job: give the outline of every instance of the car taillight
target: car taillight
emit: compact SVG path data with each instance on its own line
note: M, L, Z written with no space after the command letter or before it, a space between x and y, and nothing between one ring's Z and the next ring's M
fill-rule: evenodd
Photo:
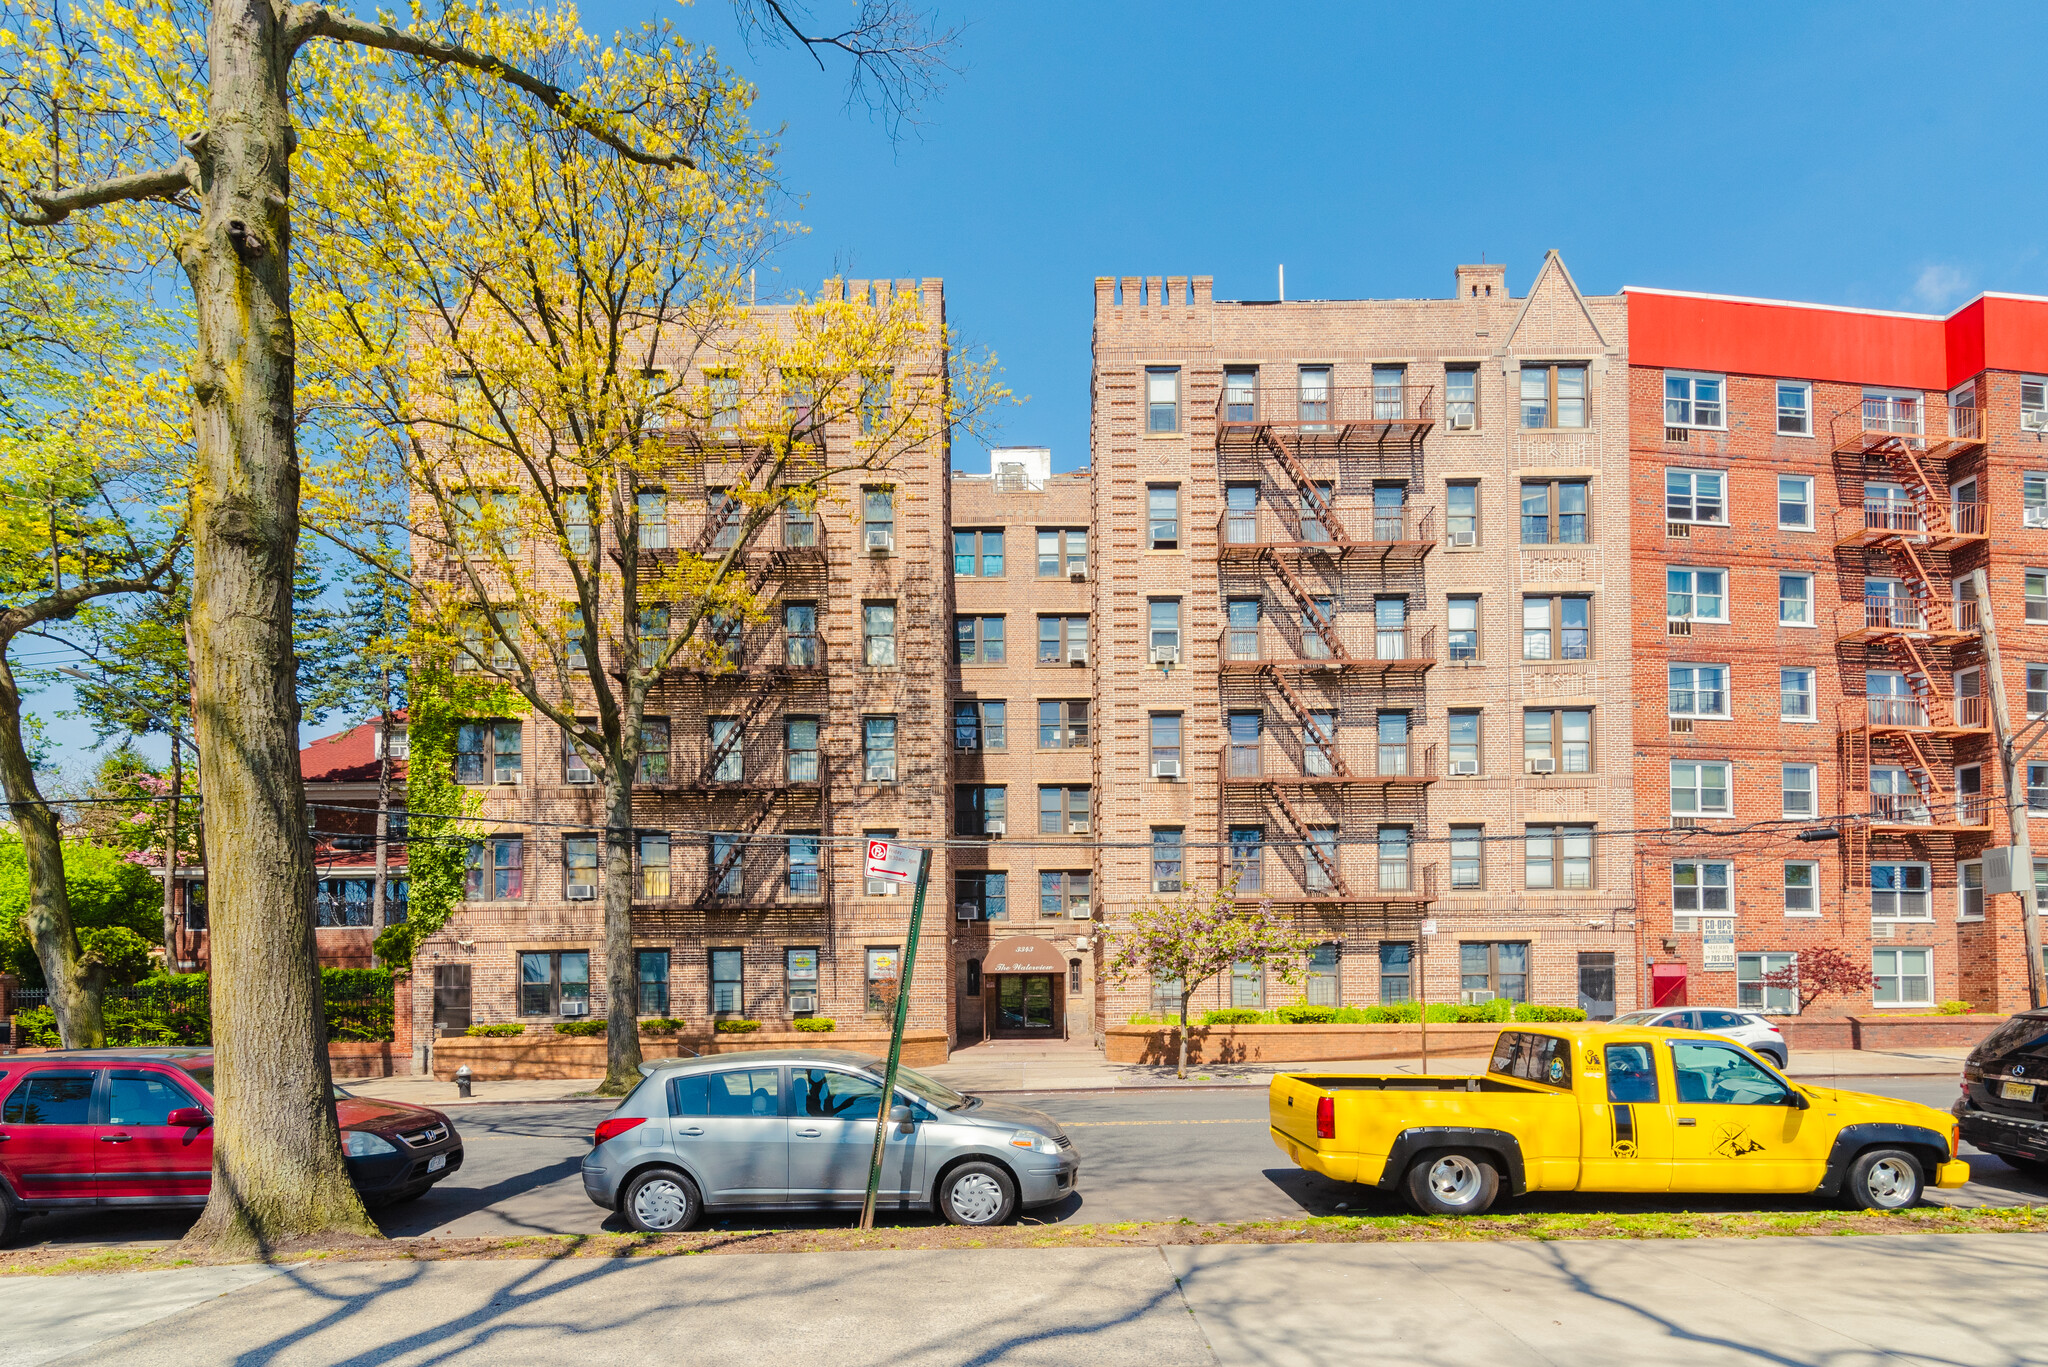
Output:
M1781 1035L1782 1033L1779 1027L1772 1025L1766 1025L1769 1032L1775 1035Z
M609 1140L627 1132L644 1123L645 1117L627 1117L623 1118L611 1118L601 1121L596 1127L594 1145L601 1145Z
M1959 1122L1952 1124L1949 1151L1949 1156L1952 1161L1959 1155Z
M1318 1099L1316 1115L1316 1134L1318 1139L1330 1139L1335 1137L1334 1108L1334 1097L1325 1096Z

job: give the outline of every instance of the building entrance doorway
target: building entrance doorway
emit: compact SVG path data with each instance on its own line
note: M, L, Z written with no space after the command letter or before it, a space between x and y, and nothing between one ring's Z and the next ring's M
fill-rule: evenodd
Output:
M1055 1025L1055 980L1051 975L1030 974L1026 975L1006 975L997 979L996 1030L1004 1034L1052 1033Z

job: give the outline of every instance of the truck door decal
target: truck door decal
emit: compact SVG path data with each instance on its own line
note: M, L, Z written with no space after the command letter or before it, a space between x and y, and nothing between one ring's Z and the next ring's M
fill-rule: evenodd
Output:
M1764 1150L1762 1144L1748 1137L1746 1125L1736 1122L1728 1122L1719 1127L1719 1139L1714 1151L1725 1157L1736 1158Z
M1625 1104L1612 1105L1613 1121L1613 1135L1612 1154L1618 1158L1632 1158L1636 1156L1636 1145L1633 1106Z

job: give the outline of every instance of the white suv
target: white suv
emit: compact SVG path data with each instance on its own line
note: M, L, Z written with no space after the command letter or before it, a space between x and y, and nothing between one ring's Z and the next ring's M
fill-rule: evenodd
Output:
M1757 1013L1721 1008L1668 1008L1633 1012L1619 1016L1612 1023L1618 1025L1697 1031L1724 1036L1744 1045L1782 1070L1788 1065L1789 1051L1781 1031L1769 1018Z

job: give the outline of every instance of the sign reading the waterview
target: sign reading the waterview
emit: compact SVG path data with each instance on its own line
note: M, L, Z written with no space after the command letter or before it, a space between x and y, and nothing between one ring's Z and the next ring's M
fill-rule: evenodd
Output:
M1734 947L1735 929L1735 917L1703 917L1700 921L1703 947L1702 967L1704 971L1732 971L1736 968Z
M868 840L867 845L866 876L872 879L876 878L892 880L901 883L913 881L916 877L919 851L911 847L882 840Z

